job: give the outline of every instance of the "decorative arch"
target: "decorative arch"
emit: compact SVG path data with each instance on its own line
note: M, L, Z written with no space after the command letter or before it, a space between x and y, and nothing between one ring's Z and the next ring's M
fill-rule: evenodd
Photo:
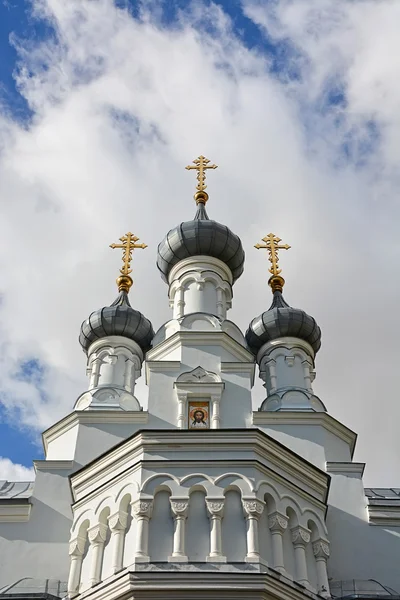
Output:
M140 492L152 495L154 495L154 491L158 486L162 485L169 489L172 494L176 494L179 487L179 479L176 477L168 473L158 473L148 477L143 483L140 488ZM161 480L160 481L157 486L157 480Z

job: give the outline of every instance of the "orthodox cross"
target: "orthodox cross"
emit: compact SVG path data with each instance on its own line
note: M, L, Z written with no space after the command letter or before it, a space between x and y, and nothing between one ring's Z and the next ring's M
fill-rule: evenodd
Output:
M207 200L208 196L205 191L206 187L205 181L206 177L206 169L216 169L218 166L214 164L210 165L210 160L201 155L197 159L193 160L194 165L189 165L185 167L188 170L197 170L197 180L198 182L196 186L197 192L196 197L200 191L201 197L206 196L205 200Z
M261 240L266 243L264 245L257 243L254 248L260 249L264 249L268 250L269 254L269 260L272 266L269 271L273 276L277 276L281 273L281 269L278 268L278 264L279 260L278 251L281 249L289 250L292 247L286 244L282 245L278 244L283 240L271 233L265 237Z
M135 249L143 249L147 248L147 245L143 243L141 244L135 244L140 239L130 232L129 232L120 238L121 244L116 244L114 243L109 246L113 249L123 249L123 266L120 270L120 273L124 276L128 276L132 271L130 265L132 258L132 251Z

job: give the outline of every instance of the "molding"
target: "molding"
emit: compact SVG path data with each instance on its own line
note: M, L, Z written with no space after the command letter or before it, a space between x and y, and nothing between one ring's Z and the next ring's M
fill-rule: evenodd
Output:
M70 476L74 500L79 501L93 490L94 483L104 481L100 487L108 484L109 480L118 477L136 464L139 456L148 453L166 453L180 449L184 456L197 450L203 458L205 446L214 452L213 463L217 459L215 452L235 451L242 453L251 450L254 454L254 458L241 462L241 464L251 463L255 460L265 460L270 463L265 468L286 479L286 485L306 485L313 493L303 490L308 497L314 497L313 492L319 497L318 502L325 502L329 485L329 475L288 449L280 443L258 429L213 430L197 431L194 436L192 431L175 429L177 430L141 430ZM173 463L167 458L163 461L154 461L166 465ZM151 460L145 464L153 464ZM259 468L263 468L262 462Z
M245 374L249 376L251 381L251 388L254 384L256 363L254 361L250 363L242 362L221 362L221 373L235 373L233 374L241 373Z
M147 352L147 357L149 361L162 361L164 357L182 346L194 347L205 346L220 346L229 352L236 358L238 362L251 363L255 362L253 354L233 338L227 333L223 331L201 331L197 332L191 331L177 331L169 337Z
M223 600L243 600L243 598L254 600L303 600L307 598L321 600L321 597L279 573L261 564L248 564L238 565L219 563L210 565L206 563L148 563L134 565L98 584L79 595L79 599L102 600L115 600L115 598L148 598L172 600L176 599L178 589L180 600L206 600L217 597Z
M145 379L147 386L150 376L150 372L178 372L181 367L181 361L156 360L145 360Z
M349 475L353 474L358 475L360 479L362 479L364 472L366 464L365 463L341 462L326 462L326 472L333 474Z
M256 359L259 364L262 359L266 354L270 354L275 348L286 347L289 351L295 347L301 348L307 352L312 358L314 360L315 355L314 351L312 347L309 343L305 341L300 338L292 337L287 336L274 339L267 342L259 349Z
M12 502L8 501L4 502L0 501L0 523L12 523L25 522L29 521L31 510L32 505L30 503L21 501L17 502Z
M192 271L201 272L205 272L210 271L216 273L222 280L227 282L231 287L233 284L233 277L230 269L225 262L211 256L203 255L196 255L181 260L173 266L168 276L168 282L170 287L174 281L179 279L188 272Z
M388 506L390 505L382 506L373 506L369 505L367 506L369 518L369 522L371 525L385 527L400 527L400 506Z
M343 440L349 447L351 452L351 456L353 456L357 438L357 434L327 413L319 412L312 412L278 411L274 412L260 411L253 411L253 426L278 425L308 425L321 426L328 431Z
M134 354L138 356L142 363L144 357L143 352L139 345L134 341L129 338L122 336L106 336L93 341L89 348L87 353L88 357L88 360L90 360L90 356L98 350L104 347L111 347L116 350L119 347L123 347L128 349Z
M48 446L51 442L77 425L82 424L125 424L133 423L146 424L148 420L148 411L104 410L88 410L84 411L74 411L53 425L42 433L42 440L45 453L47 455Z
M73 460L34 460L33 463L35 472L40 471L57 471L62 470L73 471L75 463Z

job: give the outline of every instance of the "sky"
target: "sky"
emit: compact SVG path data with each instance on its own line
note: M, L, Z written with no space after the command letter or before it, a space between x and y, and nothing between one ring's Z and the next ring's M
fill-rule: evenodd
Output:
M78 343L79 325L92 311L114 300L120 257L108 247L127 231L133 231L149 248L135 255L131 304L150 318L156 330L171 317L166 288L155 267L156 246L170 228L195 215L193 174L183 168L201 153L220 166L210 174L208 214L240 235L246 252L245 272L235 285L233 307L228 316L242 328L271 304L266 256L252 247L272 230L293 248L281 257L287 302L312 314L322 329L322 347L317 356L314 390L334 416L359 434L355 460L366 463L365 486L400 487L399 380L400 285L399 280L400 157L399 2L388 0L228 0L222 1L0 0L0 479L30 479L33 458L42 458L41 431L71 411L76 398L87 388L85 357ZM254 407L261 405L265 392L259 384L254 389ZM138 395L144 406L146 391L142 380Z

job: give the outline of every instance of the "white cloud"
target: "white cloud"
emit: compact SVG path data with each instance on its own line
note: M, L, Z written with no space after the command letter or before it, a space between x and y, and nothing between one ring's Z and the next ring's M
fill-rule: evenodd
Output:
M85 388L85 359L76 342L80 323L91 311L113 300L119 257L107 247L126 231L133 230L150 248L135 256L132 304L151 319L156 329L170 317L166 289L154 265L156 246L169 228L194 214L192 176L182 168L201 152L221 166L209 179L209 214L240 234L247 253L246 272L236 285L232 317L242 328L270 304L265 257L253 250L253 244L268 231L275 231L294 248L281 260L287 282L287 300L315 315L323 330L323 348L317 360L316 390L334 416L360 432L358 460L369 460L368 482L387 486L399 480L397 418L397 335L400 288L396 274L400 249L398 239L398 122L397 43L395 39L396 5L390 2L371 3L316 1L267 3L246 2L246 13L275 39L289 39L295 68L301 68L301 78L291 80L269 72L270 59L246 48L232 32L229 20L217 6L183 11L173 28L160 24L155 12L143 12L141 20L135 20L125 11L117 10L110 0L89 3L82 0L36 0L36 11L52 19L58 39L29 45L20 41L19 86L35 114L29 127L23 127L5 115L0 118L0 132L5 140L0 158L0 334L0 382L7 410L19 409L22 423L39 431L70 410L78 394ZM45 367L38 382L15 376L22 361L37 357ZM344 89L348 104L328 107L324 94L333 80ZM368 137L370 119L375 121L380 143L372 143ZM352 160L343 161L343 142L353 144ZM383 26L388 46L381 44L375 31ZM257 390L254 401L259 405L263 396ZM369 139L367 154L359 149Z
M33 481L35 477L33 468L27 468L24 466L19 464L15 464L10 460L8 458L0 457L0 480L13 481Z

